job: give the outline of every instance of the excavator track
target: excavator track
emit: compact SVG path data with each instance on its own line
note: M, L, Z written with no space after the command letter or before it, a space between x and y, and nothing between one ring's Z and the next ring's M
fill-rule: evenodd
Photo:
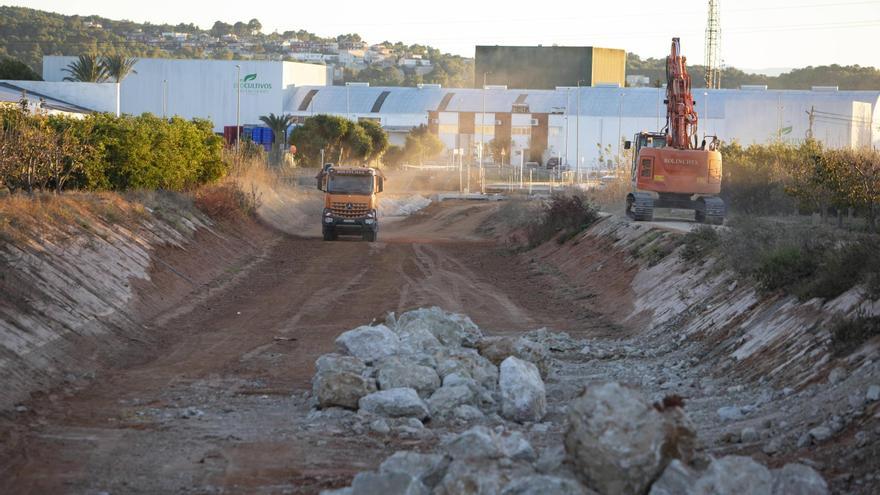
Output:
M640 192L634 192L627 195L627 202L626 213L629 218L635 221L649 221L653 220L654 203L654 199L651 194Z
M722 199L714 196L701 197L697 201L697 206L695 210L695 219L701 223L717 225L722 225L726 214L726 205Z

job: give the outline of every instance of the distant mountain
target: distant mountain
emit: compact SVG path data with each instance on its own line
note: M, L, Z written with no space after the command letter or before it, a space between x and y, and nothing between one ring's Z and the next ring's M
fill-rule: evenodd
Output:
M837 86L842 90L880 90L880 70L874 67L842 66L836 65L791 69L776 76L748 72L732 67L724 68L721 75L721 84L723 88L737 88L743 85L767 85L769 89L810 89L814 86ZM641 75L648 76L654 85L665 83L665 59L650 58L642 59L636 54L627 54L627 75ZM695 87L701 87L706 68L701 65L690 65L688 69Z
M742 70L747 73L758 75L762 75L770 77L777 77L784 73L791 72L794 68L789 67L787 68L774 68L752 69L743 68Z

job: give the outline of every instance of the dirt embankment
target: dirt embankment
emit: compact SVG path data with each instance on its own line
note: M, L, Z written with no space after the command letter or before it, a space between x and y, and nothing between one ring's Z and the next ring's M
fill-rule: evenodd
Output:
M871 493L880 483L874 474L880 466L877 447L880 437L880 341L874 337L849 355L834 355L832 329L839 320L880 314L880 301L871 301L858 286L833 299L800 301L794 296L762 293L754 284L716 266L715 260L685 261L680 255L679 234L610 216L564 245L551 241L530 252L537 270L553 274L563 290L581 295L578 305L617 324L594 332L595 337L616 339L635 351L609 360L602 373L659 394L676 393L684 397L710 452L717 454L748 454L775 466L797 460L819 468L836 492Z
M0 284L4 370L20 396L62 380L70 381L50 395L25 401L23 410L2 417L4 451L0 451L0 492L151 492L308 493L348 483L355 472L373 468L393 451L429 448L438 438L429 432L417 438L371 432L355 420L353 430L332 419L337 410L315 411L308 395L316 356L332 351L338 334L393 312L434 305L468 315L486 332L516 334L544 326L588 341L571 362L561 362L548 381L555 418L586 383L610 379L639 386L655 401L672 392L683 397L709 454L749 454L774 466L797 460L817 467L837 491L870 493L880 481L871 477L880 465L877 401L866 400L866 388L878 381L880 360L875 342L846 358L833 358L828 349L828 323L835 315L878 310L854 290L828 302L769 297L713 268L711 261L699 265L681 261L667 232L610 217L562 245L552 241L525 253L511 253L486 234L486 221L498 204L455 202L433 204L410 218L383 224L379 242L323 242L310 231L315 201L264 196L263 216L290 236L247 222L217 224L186 208L147 210L121 222L97 211L80 213L88 229L69 219L57 222L58 238L34 236L3 250L5 263L16 263ZM563 434L558 421L534 436L549 441Z
M147 356L160 338L151 326L187 308L181 304L234 276L236 272L259 256L272 240L268 230L245 218L215 223L198 211L186 197L170 194L145 194L131 202L113 194L36 198L7 198L3 206L6 223L0 249L0 344L0 373L3 377L4 392L0 397L0 410L10 409L36 391L46 391L59 382L76 383L93 377L96 371L130 357Z

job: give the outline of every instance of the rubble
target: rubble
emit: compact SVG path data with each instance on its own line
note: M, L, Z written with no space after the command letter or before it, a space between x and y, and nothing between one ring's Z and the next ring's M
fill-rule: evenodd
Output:
M544 385L537 367L531 363L512 356L502 361L499 382L501 394L501 413L505 418L519 422L536 422L541 420L546 413L546 394Z
M802 464L786 464L783 468L773 471L773 484L772 491L773 495L827 495L829 491L827 484L823 478L813 469Z
M568 428L565 435L565 445L568 456L575 467L575 471L585 484L603 494L622 493L642 493L647 491L649 484L658 477L669 460L667 444L675 444L676 439L668 437L667 421L640 392L613 382L589 386L583 395L570 404L568 416Z
M340 351L358 358L367 363L371 363L395 354L398 350L399 342L397 335L384 325L364 326L342 333L336 340L336 344Z
M727 495L772 495L773 477L769 470L749 457L741 456L727 456L720 459L713 460L706 472L702 474L695 484L693 490L689 493L702 494Z
M376 391L375 380L349 371L341 371L328 370L317 373L313 379L313 393L317 400L319 407L324 408L336 406L351 409L357 409L361 398Z
M391 417L414 417L418 419L423 419L429 417L430 413L427 406L420 398L415 390L411 388L393 388L395 389L382 390L362 397L359 401L359 407L366 412L382 416Z
M385 390L395 388L411 388L416 390L421 397L428 397L441 385L440 377L433 368L417 364L414 362L395 357L382 361L378 373L378 384L380 389Z

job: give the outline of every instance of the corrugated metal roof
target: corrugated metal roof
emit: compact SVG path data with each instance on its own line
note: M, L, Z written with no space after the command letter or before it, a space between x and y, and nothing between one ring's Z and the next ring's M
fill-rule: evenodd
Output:
M57 99L38 92L29 91L25 89L3 81L0 85L0 102L11 103L18 103L21 99L23 91L25 92L29 101L32 105L39 103L42 99L42 107L48 109L63 112L84 114L93 112L92 110Z
M436 110L445 102L445 112L479 112L484 108L487 113L507 113L518 100L528 105L530 113L559 113L576 114L578 109L578 91L580 95L580 114L584 116L633 118L640 117L655 117L658 113L665 114L664 102L665 88L625 88L603 87L561 88L554 90L520 90L453 88L358 87L303 87L296 88L288 112L298 107L311 90L319 89L308 111L312 113L370 113L378 97L385 91L389 93L381 107L380 114L422 114ZM695 88L693 92L698 114L711 119L724 119L726 103L733 101L761 101L773 106L809 102L865 102L871 104L876 113L880 91L829 91L789 90L771 91L715 90Z

